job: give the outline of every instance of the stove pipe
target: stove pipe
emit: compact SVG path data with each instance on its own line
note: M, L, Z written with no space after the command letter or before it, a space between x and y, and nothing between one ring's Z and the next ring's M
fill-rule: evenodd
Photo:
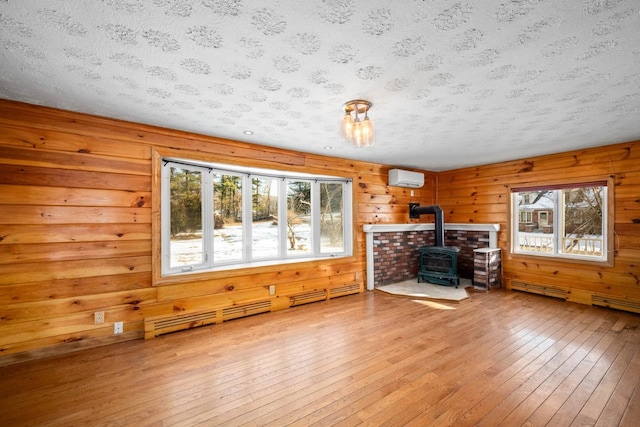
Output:
M439 206L435 205L420 207L420 203L409 203L410 210L409 213L411 218L419 218L423 214L435 214L435 246L444 247L444 226L443 211Z

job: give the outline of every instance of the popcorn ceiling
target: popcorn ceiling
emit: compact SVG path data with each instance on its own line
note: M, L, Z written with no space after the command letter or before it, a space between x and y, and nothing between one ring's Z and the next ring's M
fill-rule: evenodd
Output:
M640 139L640 3L636 0L589 0L554 2L547 0L336 0L267 2L254 0L0 0L0 97L76 111L285 148L404 167L443 170ZM358 151L340 140L338 127L344 101L363 98L374 103L369 115L376 125L376 146ZM329 154L324 148L328 145L335 147Z

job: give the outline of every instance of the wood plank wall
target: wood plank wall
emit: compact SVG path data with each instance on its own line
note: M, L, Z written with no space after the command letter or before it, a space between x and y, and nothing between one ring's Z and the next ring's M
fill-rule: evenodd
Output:
M8 101L0 99L0 363L12 363L19 360L143 337L143 319L222 303L231 304L268 295L268 284L277 284L277 293L285 297L297 291L335 286L345 283L365 284L365 261L363 224L419 222L408 218L408 203L434 204L435 198L435 173L425 172L426 185L411 197L408 189L386 186L389 166L275 149ZM152 226L153 206L158 196L153 191L153 153L169 150L201 155L218 162L267 167L350 177L354 184L354 256L342 259L299 263L205 274L170 285L157 286L153 274L153 240L159 236ZM113 335L114 321L124 321L124 335ZM105 311L105 324L94 324L95 311Z
M438 174L437 202L444 209L446 222L473 223L498 223L502 226L499 235L499 244L503 252L503 271L507 286L511 286L514 281L552 287L565 291L567 300L590 304L592 295L604 295L616 299L629 300L640 308L640 141L626 143L463 169L449 171ZM614 182L614 265L610 267L560 261L537 257L510 256L508 250L509 186L523 186L561 180L584 182L612 178Z
M271 283L285 296L297 291L366 281L363 224L418 222L408 219L408 202L442 205L447 223L500 223L499 244L505 254L503 268L507 286L514 280L566 289L569 300L590 304L591 293L640 301L640 141L439 173L424 172L426 185L411 197L408 189L386 186L388 166L276 149L0 100L0 364L38 356L142 337L144 318L203 307L222 300L233 303L263 296ZM171 285L155 286L152 257L153 153L171 150L196 153L220 162L271 167L277 163L284 169L348 176L354 180L355 252L352 258L230 271L207 275ZM543 182L569 176L585 181L613 175L615 182L615 265L611 267L507 257L508 186ZM125 321L125 334L113 335L113 321ZM94 325L93 312L105 311L105 324Z

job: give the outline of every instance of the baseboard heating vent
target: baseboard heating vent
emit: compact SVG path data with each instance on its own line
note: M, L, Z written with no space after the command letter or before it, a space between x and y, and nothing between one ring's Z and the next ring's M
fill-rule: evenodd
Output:
M327 293L323 289L319 291L311 291L306 293L294 295L289 297L290 299L290 306L294 306L328 299L327 298Z
M199 312L173 314L169 316L162 316L145 318L144 323L144 336L146 340L160 335L182 330L184 330L246 316L271 311L271 300L266 300L246 304L242 304L216 310L210 310Z
M346 295L362 292L362 288L360 284L356 283L354 284L350 284L343 286L329 289L330 298Z
M219 321L216 310L187 314L179 314L167 317L146 318L144 322L144 335L145 339L153 338L159 335L177 331L189 329L215 323Z
M144 318L144 336L146 340L163 334L197 327L270 311L274 308L271 299L236 305L219 309L199 312L181 313L163 316ZM330 289L312 290L307 292L289 296L290 307L328 299L334 297L362 292L362 284L356 283Z
M592 294L592 305L600 306L622 310L631 312L640 313L640 301L628 300L629 299L611 297L599 295Z
M566 290L542 285L535 284L516 281L511 281L511 289L523 291L562 299L568 299Z
M247 316L260 313L267 312L271 310L271 300L266 300L247 304L237 305L222 309L222 316L224 320Z

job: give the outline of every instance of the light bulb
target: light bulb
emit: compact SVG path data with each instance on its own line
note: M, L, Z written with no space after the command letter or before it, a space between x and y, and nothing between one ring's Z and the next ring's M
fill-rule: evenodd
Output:
M366 115L362 123L362 142L363 146L368 146L373 145L374 133L374 128L373 123Z
M343 141L349 141L351 138L352 134L353 120L352 116L348 113L347 113L343 116L341 128L341 133Z
M361 121L356 117L356 119L353 124L352 135L352 141L357 147L361 147L363 144L363 122Z

